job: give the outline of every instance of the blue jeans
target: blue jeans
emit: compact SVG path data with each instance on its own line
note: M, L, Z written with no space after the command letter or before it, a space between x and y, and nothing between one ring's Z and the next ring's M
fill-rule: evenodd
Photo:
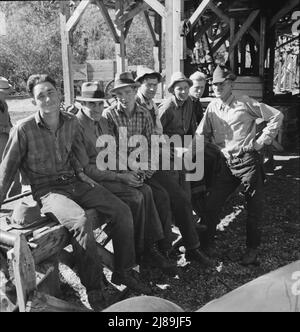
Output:
M205 203L204 224L208 227L208 231L203 235L201 246L205 247L210 246L213 242L216 231L216 227L219 222L219 216L226 201L231 194L233 194L241 183L244 185L244 195L246 203L246 207L248 215L246 225L247 238L246 243L247 247L256 249L261 243L261 227L263 208L263 185L264 175L260 155L256 152L249 152L238 158L232 159L227 161L223 160L222 165L222 169L208 195Z
M79 276L84 286L89 290L100 288L101 258L97 256L96 243L93 234L93 226L88 221L84 209L96 209L99 215L99 222L97 226L100 226L108 221L113 224L112 239L114 251L114 270L121 273L132 268L136 265L136 261L134 243L134 229L132 215L129 207L101 185L93 188L87 184L79 181L76 179L59 184L55 184L46 188L32 188L34 197L41 204L41 212L51 216L58 220L58 222L65 226L72 235L72 243L78 266Z

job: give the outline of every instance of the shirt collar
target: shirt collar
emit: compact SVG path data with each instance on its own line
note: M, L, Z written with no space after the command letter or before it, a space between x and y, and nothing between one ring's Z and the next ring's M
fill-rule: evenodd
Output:
M226 106L230 106L230 105L233 101L235 97L232 93L226 100L226 101L222 103L226 105Z
M97 122L93 120L86 115L82 109L78 111L78 117L79 119L90 127L94 127Z
M38 125L45 128L48 128L45 123L41 116L40 111L37 111L35 115L35 120L37 124ZM61 127L64 122L69 119L68 114L64 114L64 113L60 111L59 114L59 127Z
M173 102L177 108L183 107L186 103L188 99L183 102L179 101L175 96L174 94L172 97L171 96Z

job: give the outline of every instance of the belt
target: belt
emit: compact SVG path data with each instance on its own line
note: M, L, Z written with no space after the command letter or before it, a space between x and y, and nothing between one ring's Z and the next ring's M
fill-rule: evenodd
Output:
M72 175L63 175L59 177L55 180L54 181L58 183L62 183L70 181L75 179L76 177L76 175L74 174Z

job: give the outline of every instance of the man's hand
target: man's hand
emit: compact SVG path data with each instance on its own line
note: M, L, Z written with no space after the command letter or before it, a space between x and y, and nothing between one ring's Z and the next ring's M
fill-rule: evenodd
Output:
M119 174L119 179L120 177L121 182L132 187L137 188L141 187L143 185L143 181L142 177L135 172L127 172L129 173Z
M94 187L98 186L98 183L86 175L85 173L81 172L77 174L77 176L81 181L86 183L90 185L90 186L94 188Z
M148 179L152 178L152 177L155 173L157 171L147 170L149 171L145 171L145 177Z

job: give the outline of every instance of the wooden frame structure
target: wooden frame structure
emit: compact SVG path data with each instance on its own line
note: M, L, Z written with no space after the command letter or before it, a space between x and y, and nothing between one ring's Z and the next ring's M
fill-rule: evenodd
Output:
M65 96L65 101L67 105L73 102L72 39L72 32L88 5L94 5L99 8L111 32L112 37L115 43L117 71L126 71L126 52L125 43L128 32L133 19L137 14L142 13L153 41L153 51L155 70L162 71L162 48L163 30L165 34L165 49L166 65L165 69L167 86L173 72L182 71L189 75L188 67L187 44L188 39L199 40L203 37L212 59L222 45L227 45L229 57L229 63L232 69L239 75L248 76L246 69L247 56L250 52L253 72L249 75L260 77L263 83L264 96L273 95L273 87L276 38L276 31L275 27L279 20L299 7L299 0L289 0L282 4L269 6L268 1L264 0L258 1L242 0L236 1L192 0L81 0L71 15L68 1L60 1L61 11L60 15L64 80ZM109 11L115 9L115 22L111 17ZM154 27L151 21L150 15L154 16Z

